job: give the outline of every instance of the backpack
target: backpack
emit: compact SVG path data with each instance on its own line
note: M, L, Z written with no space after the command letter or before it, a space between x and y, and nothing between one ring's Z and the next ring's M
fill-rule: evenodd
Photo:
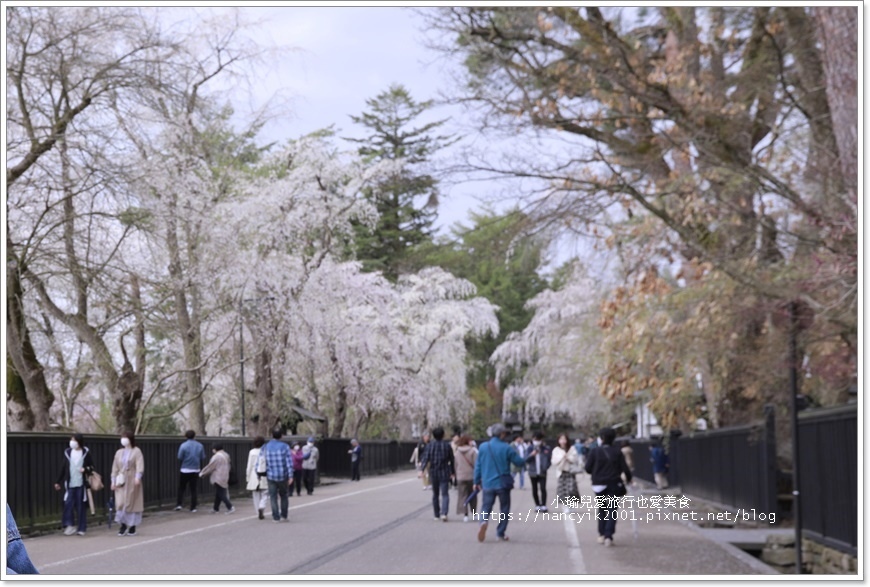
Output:
M256 467L256 472L258 477L266 476L267 469L266 457L261 447L258 455Z

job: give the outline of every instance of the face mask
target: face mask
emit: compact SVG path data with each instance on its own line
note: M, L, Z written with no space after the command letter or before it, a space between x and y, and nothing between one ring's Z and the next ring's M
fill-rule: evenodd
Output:
M601 438L599 437L598 436L597 441L598 445L603 445L603 442Z
M542 443L542 441L533 441L534 446L540 446Z
M127 438L126 437L122 437L120 441L122 446L124 447L128 447L130 444L130 440Z
M74 440L71 440L69 444L71 449L73 449L74 450L79 448L78 442Z
M310 447L313 446L314 443L312 442L308 442L307 445L308 446Z

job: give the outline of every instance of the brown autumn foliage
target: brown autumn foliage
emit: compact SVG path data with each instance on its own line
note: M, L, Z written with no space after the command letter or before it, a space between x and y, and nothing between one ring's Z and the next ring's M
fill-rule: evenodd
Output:
M791 7L710 7L606 8L561 6L521 8L448 8L431 18L430 25L451 40L441 49L464 60L465 78L460 100L481 108L484 124L543 129L558 137L571 137L574 150L558 161L505 167L477 164L478 169L546 179L552 189L528 201L541 223L561 222L573 228L606 224L608 242L623 263L625 282L601 309L608 369L601 380L602 393L617 398L648 390L667 425L686 427L704 406L713 427L759 419L764 403L784 404L788 367L785 333L774 326L773 317L789 300L802 300L814 313L813 325L800 337L802 391L821 404L842 402L857 373L857 259L858 211L853 161L857 154L852 130L857 128L857 85L839 70L857 66L857 40L839 38L852 30L821 25L857 16L857 10ZM826 76L838 81L827 87Z

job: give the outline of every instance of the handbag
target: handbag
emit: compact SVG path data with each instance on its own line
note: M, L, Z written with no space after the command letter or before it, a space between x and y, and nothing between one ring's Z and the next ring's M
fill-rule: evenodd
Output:
M126 479L125 474L123 473L119 473L116 477L114 483L115 487L121 487L125 485Z
M100 474L93 470L92 470L87 478L88 485L91 491L99 491L104 488L104 484L102 478Z

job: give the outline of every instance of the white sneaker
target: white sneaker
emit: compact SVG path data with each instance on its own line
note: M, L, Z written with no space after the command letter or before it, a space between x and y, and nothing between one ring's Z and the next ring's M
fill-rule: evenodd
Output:
M463 522L467 522L469 521L469 517L468 516L464 516L463 521Z
M232 507L225 513L228 515L234 513L236 511L234 507Z
M448 521L448 517L447 515L443 515L442 514L441 519L443 522L447 522Z
M75 533L80 536L85 536L85 531L79 531Z
M75 534L76 530L76 528L72 526L66 526L64 530L64 535L68 535L67 536Z
M597 542L600 544L604 544L605 539L604 536L599 535L597 539Z
M612 539L608 538L607 537L604 541L604 546L607 547L611 547L613 546L613 542Z

